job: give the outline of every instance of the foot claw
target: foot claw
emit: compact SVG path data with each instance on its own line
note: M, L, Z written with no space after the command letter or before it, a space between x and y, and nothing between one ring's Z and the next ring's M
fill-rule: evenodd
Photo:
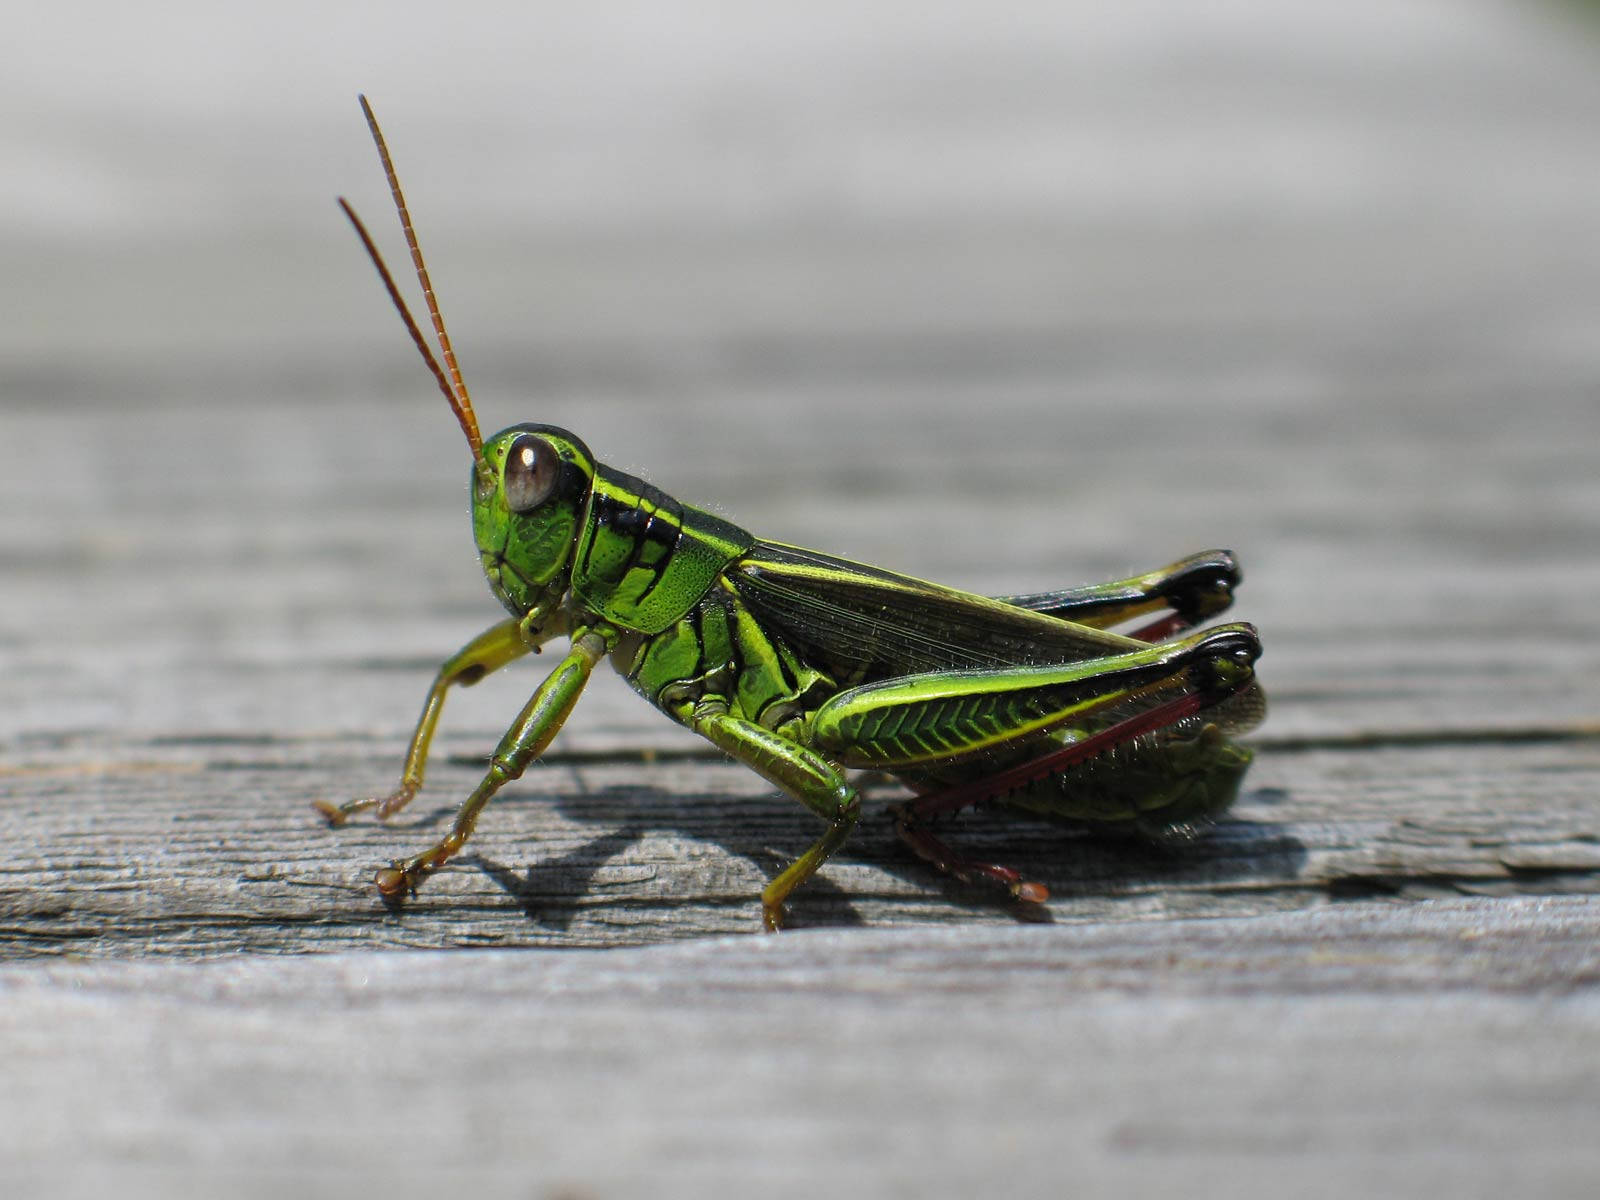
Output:
M339 828L347 822L349 814L343 807L334 805L326 801L314 801L311 806L321 814L331 828Z
M1012 890L1014 897L1021 901L1034 904L1042 904L1048 901L1050 893L1045 885L1033 882L1021 881Z
M396 790L382 797L365 797L338 805L323 801L314 801L312 807L325 818L330 826L336 828L344 825L353 814L369 808L374 809L379 820L385 820L401 810L415 797L418 789L416 785L402 783Z
M386 900L399 900L407 891L414 891L408 872L397 863L377 871L374 877L374 883L381 896Z

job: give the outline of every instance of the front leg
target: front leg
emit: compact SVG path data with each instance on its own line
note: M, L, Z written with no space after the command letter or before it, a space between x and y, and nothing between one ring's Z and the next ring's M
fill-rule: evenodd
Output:
M430 689L411 740L400 785L384 797L364 797L337 806L321 800L312 805L335 827L344 824L352 814L368 808L376 808L378 818L385 819L402 810L414 797L423 784L427 755L450 686L469 686L536 648L539 640L529 634L529 618L512 618L497 624L474 638L441 666Z
M592 673L594 665L610 650L607 638L595 630L582 630L575 634L571 651L541 684L494 751L487 773L461 806L448 834L429 849L378 871L373 882L386 900L395 900L416 889L419 883L457 853L470 837L481 809L505 784L521 776L529 764L545 750L565 722Z

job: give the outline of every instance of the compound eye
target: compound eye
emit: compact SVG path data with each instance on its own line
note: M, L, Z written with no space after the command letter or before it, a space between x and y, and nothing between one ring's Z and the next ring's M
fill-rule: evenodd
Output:
M560 472L560 459L555 449L546 441L533 435L521 435L513 442L506 455L503 476L503 490L507 506L513 513L525 513L545 502L553 494Z

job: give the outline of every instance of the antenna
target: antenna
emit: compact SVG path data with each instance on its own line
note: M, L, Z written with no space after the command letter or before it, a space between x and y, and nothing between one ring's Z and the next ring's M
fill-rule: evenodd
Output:
M415 345L420 352L455 414L480 469L487 470L482 451L482 440L474 411L450 342L404 197L383 135L367 98L362 94L359 101L381 160L425 302L449 375L440 365L404 300L372 237L350 204L342 196L337 201L351 223L378 272Z

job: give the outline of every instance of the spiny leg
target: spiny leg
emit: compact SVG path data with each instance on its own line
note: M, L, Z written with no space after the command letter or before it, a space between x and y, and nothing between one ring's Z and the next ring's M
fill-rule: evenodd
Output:
M725 702L711 698L694 705L684 704L677 714L685 724L795 798L830 823L822 837L767 885L762 894L764 924L768 931L780 930L785 918L784 902L795 890L811 877L844 843L859 820L859 796L838 769L817 754L769 729L726 712Z
M415 890L420 882L456 854L471 836L480 811L505 784L520 777L530 763L546 749L568 717L598 661L609 651L606 641L599 633L584 631L575 636L571 651L541 684L494 751L486 775L461 806L446 836L429 849L378 871L374 881L380 893L390 901Z
M960 855L924 826L923 822L1026 786L1184 718L1205 707L1199 695L1184 695L1113 725L1092 736L1002 772L965 784L930 792L910 799L894 808L897 835L925 862L967 884L984 878L998 884L1020 900L1040 904L1049 898L1047 886L1024 879L1016 870L1001 864L983 862Z
M1254 691L1253 676L1223 669L1223 677L1209 690L1185 691L1087 737L992 775L917 796L896 808L897 833L918 856L966 883L982 877L998 883L1020 899L1038 902L1049 897L1043 885L1027 882L1012 868L967 859L953 851L920 823L1024 788L1202 712L1220 712L1237 698L1249 708ZM1218 741L1221 736L1217 725L1207 725L1201 735Z
M386 819L403 809L414 797L422 786L429 749L448 690L452 686L469 686L529 652L535 646L523 635L522 622L514 618L495 625L473 639L442 665L429 691L411 741L399 787L385 796L360 798L337 806L324 801L315 801L313 806L335 827L344 824L352 814L374 807L380 819Z
M1026 880L1015 869L999 864L972 859L958 853L920 823L912 810L914 801L897 806L892 810L896 820L896 833L911 850L936 869L965 883L989 880L1001 886L1017 899L1030 903L1043 903L1049 899L1049 889L1043 884Z

